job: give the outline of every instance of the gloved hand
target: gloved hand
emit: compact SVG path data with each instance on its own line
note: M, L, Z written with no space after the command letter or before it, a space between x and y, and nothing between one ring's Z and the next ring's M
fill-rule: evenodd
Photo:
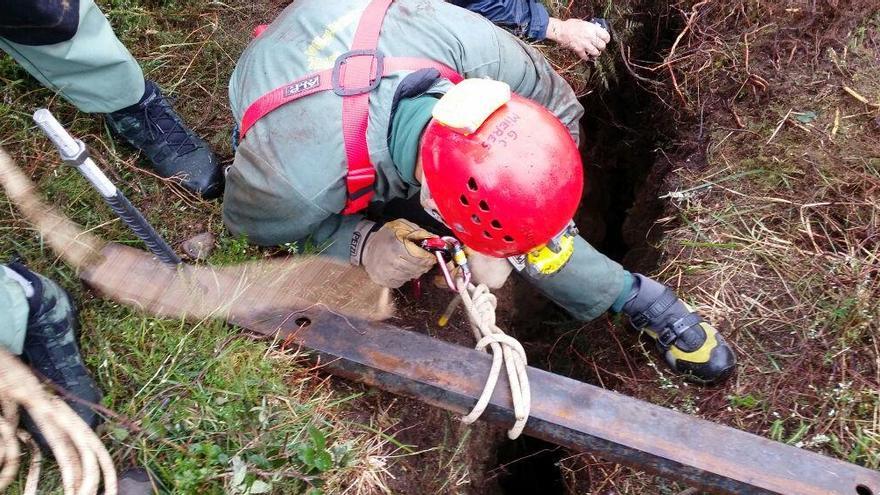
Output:
M504 285L511 272L513 267L509 261L505 258L496 258L482 254L465 247L465 251L472 274L472 279L475 284L484 284L491 289L497 289Z
M599 56L611 39L610 34L606 30L594 23L578 19L572 19L562 20L550 17L545 37L573 51L582 59L589 60Z
M354 235L363 237L363 242L352 241L352 253L360 245L358 261L365 269L373 281L380 285L391 288L397 288L412 279L417 278L428 271L436 262L436 256L418 246L418 242L435 235L406 220L399 219L386 223L376 231L372 222L363 221ZM364 229L360 227L367 222L371 228Z

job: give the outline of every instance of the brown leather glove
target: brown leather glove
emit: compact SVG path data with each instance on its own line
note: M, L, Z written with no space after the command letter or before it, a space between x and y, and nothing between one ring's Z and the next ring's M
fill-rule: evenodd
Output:
M352 239L351 254L351 263L362 265L373 281L380 285L391 288L397 288L412 279L417 278L428 271L436 262L436 257L431 253L422 249L419 245L419 241L435 236L435 235L406 220L400 219L386 223L376 230L376 223L363 220L358 226Z

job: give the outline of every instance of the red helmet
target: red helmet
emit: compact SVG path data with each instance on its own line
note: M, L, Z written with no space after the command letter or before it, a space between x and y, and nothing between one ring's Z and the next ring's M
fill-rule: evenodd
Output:
M422 139L421 157L424 179L444 221L464 244L476 251L493 257L505 257L524 254L547 243L566 228L573 217L581 198L584 180L581 159L577 147L568 130L551 112L535 102L513 94L508 101L496 109L470 134L443 124L435 118L427 126Z

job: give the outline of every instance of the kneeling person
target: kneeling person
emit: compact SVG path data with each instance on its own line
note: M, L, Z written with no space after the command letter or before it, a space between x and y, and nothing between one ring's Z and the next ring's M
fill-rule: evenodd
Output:
M478 16L443 2L404 0L334 4L305 0L292 5L243 53L230 82L231 103L242 137L227 179L223 218L233 232L246 234L255 243L273 245L308 238L329 246L325 252L363 266L376 283L395 288L431 269L435 259L418 242L431 234L404 219L378 225L361 214L370 204L419 197L423 207L474 252L475 275L490 273L502 280L512 264L530 283L577 318L588 321L609 310L627 313L635 326L653 337L671 368L704 383L721 380L734 370L734 354L717 331L690 309L665 286L642 275L631 274L578 237L572 222L584 185L578 146L578 121L584 112L571 89L537 51ZM361 18L353 34L345 28Z

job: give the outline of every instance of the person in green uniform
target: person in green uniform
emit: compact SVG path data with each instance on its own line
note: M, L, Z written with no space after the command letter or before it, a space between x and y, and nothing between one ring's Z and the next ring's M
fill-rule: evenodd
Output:
M140 66L116 37L107 19L92 0L0 0L0 49L10 55L46 87L52 88L82 111L103 114L110 128L132 146L143 153L159 176L172 179L186 189L208 199L220 196L223 188L223 174L216 158L205 142L189 129L154 82L145 79Z
M254 244L275 245L308 239L324 247L324 254L362 265L376 283L393 288L430 270L435 258L419 246L429 234L423 226L453 234L475 251L470 258L477 281L501 283L512 269L576 318L589 321L608 311L627 313L635 327L652 336L670 368L702 383L719 382L735 369L735 356L721 335L663 284L641 274L632 274L588 244L569 224L582 190L573 179L582 165L576 149L583 109L572 90L537 50L477 14L445 2L430 0L328 2L301 0L288 7L243 53L232 75L229 89L231 106L240 134L234 162L228 173L223 207L224 221L233 233L246 235ZM454 80L489 79L497 84L466 84L477 92L462 97ZM388 206L398 200L410 201L397 218L386 222ZM364 44L377 24L381 26L375 48ZM473 123L465 117L488 105L494 105ZM549 251L565 254L562 261L541 257ZM602 50L605 39L595 36L593 49ZM432 224L424 218L425 211L445 225ZM461 133L443 134L443 128L457 128Z

